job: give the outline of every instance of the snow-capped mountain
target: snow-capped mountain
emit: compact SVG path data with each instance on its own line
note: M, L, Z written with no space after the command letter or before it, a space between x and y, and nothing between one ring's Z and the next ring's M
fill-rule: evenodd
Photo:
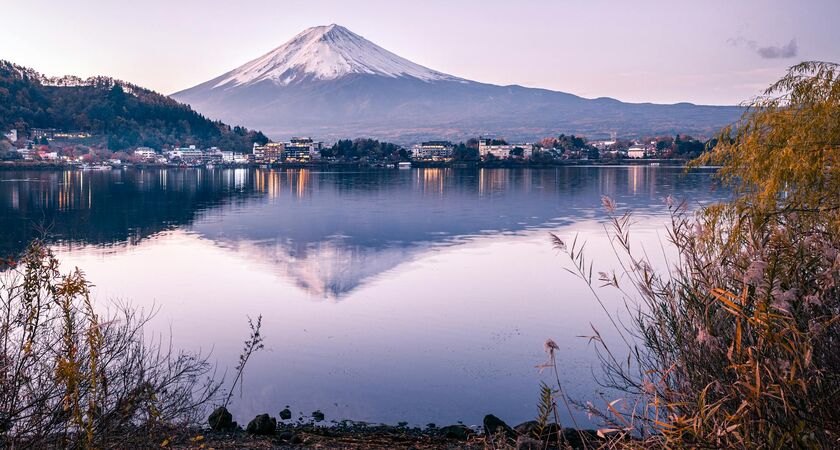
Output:
M393 78L407 76L426 81L449 80L458 80L457 78L419 65L386 50L341 26L334 24L310 28L302 32L283 45L260 57L226 74L214 87L234 87L251 85L264 81L270 81L279 85L288 85L295 82L300 82L309 78L319 80L333 80L351 74L375 75Z
M214 79L171 95L209 117L261 129L273 137L286 138L296 135L312 135L324 139L368 136L405 142L434 138L464 138L479 135L493 135L516 139L534 139L559 133L585 134L591 137L619 133L697 133L709 135L738 117L741 108L683 104L666 105L625 103L609 98L587 99L561 92L517 86L500 86L467 80L427 68L397 55L337 24L309 28L270 52ZM487 70L504 70L504 63L496 62Z

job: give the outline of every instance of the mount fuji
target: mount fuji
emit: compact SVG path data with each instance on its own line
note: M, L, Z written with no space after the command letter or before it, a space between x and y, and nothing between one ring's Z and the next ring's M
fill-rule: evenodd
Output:
M587 99L567 93L515 85L501 86L468 80L430 69L394 54L341 26L333 25L309 28L274 50L225 74L191 88L172 94L173 98L212 118L262 129L273 137L289 137L293 135L310 135L328 139L367 136L404 142L435 138L459 139L480 135L493 135L516 139L534 139L560 133L576 133L593 137L611 134L657 134L690 133L709 135L738 117L743 109L733 106L707 106L682 103L668 105L645 103L626 103L610 98Z

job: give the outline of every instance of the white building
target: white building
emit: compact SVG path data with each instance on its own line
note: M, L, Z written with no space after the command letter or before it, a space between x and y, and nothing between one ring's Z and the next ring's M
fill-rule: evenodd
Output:
M212 147L205 150L204 153L204 158L209 162L214 163L218 163L223 162L224 158L223 152L217 147Z
M30 149L23 148L21 149L17 149L18 154L20 155L22 159L27 160L32 160L33 158L33 153L35 153L35 151Z
M13 129L8 132L3 133L4 137L13 143L15 143L18 139L17 129Z
M315 142L311 137L293 137L290 141L285 143L285 151L284 155L286 159L296 161L306 161L312 159L316 159L320 158L320 152L323 146L322 142Z
M255 141L253 145L252 155L255 161L259 163L277 163L281 162L285 151L285 144L281 142L276 143L270 142L262 146L258 145Z
M627 155L629 158L640 159L646 157L646 146L639 144L633 144L627 151Z
M246 155L240 152L226 151L221 151L221 161L226 164L244 164L248 163L248 159Z
M185 159L194 159L201 158L204 154L203 150L197 149L195 145L191 145L188 147L176 148L168 152L167 153L170 159L176 158Z
M139 147L134 151L134 155L145 160L149 160L156 159L158 155L154 150L148 147Z
M590 144L599 150L603 150L607 149L618 142L614 139L609 139L611 140L599 140L591 141Z
M427 141L417 145L412 148L412 159L431 160L443 160L452 158L454 148L451 142L447 141Z
M522 144L494 144L492 139L479 139L479 154L481 158L486 158L488 154L500 159L506 159L512 156L514 150L518 148L522 150L522 158L530 158L533 152L533 144L524 143Z

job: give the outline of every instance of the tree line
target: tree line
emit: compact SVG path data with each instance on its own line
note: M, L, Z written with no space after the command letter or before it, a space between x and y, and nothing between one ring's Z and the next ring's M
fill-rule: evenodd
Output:
M269 139L261 132L208 119L185 105L158 93L132 84L105 77L95 77L84 80L73 77L54 79L46 77L32 70L4 61L0 61L0 130L16 129L25 136L34 128L49 128L90 132L100 144L112 150L120 150L141 146L146 146L159 149L163 147L194 144L203 147L217 147L240 152L249 151L254 142L264 144Z

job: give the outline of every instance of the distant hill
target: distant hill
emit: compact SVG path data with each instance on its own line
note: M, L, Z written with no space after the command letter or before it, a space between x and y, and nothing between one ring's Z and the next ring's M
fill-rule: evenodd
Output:
M463 79L427 68L394 54L341 26L335 24L307 29L273 51L211 80L171 95L176 99L211 117L261 128L272 136L313 135L326 138L369 136L403 143L430 138L461 139L480 135L532 140L561 133L570 133L592 137L607 136L613 131L621 135L686 133L709 136L739 117L743 109L735 106L708 106L685 103L672 104L628 103L609 98L588 99L562 92L518 86L500 86ZM505 71L504 62L497 62L497 70Z
M194 144L205 147L214 146L224 149L238 151L250 150L254 141L264 143L267 139L262 133L237 126L231 127L219 121L213 121L168 97L132 84L106 77L81 78L69 76L57 78L46 77L31 69L0 60L0 129L5 130L15 128L22 132L35 128L87 131L94 135L94 139L114 151L139 146L147 146L159 149L165 146Z

